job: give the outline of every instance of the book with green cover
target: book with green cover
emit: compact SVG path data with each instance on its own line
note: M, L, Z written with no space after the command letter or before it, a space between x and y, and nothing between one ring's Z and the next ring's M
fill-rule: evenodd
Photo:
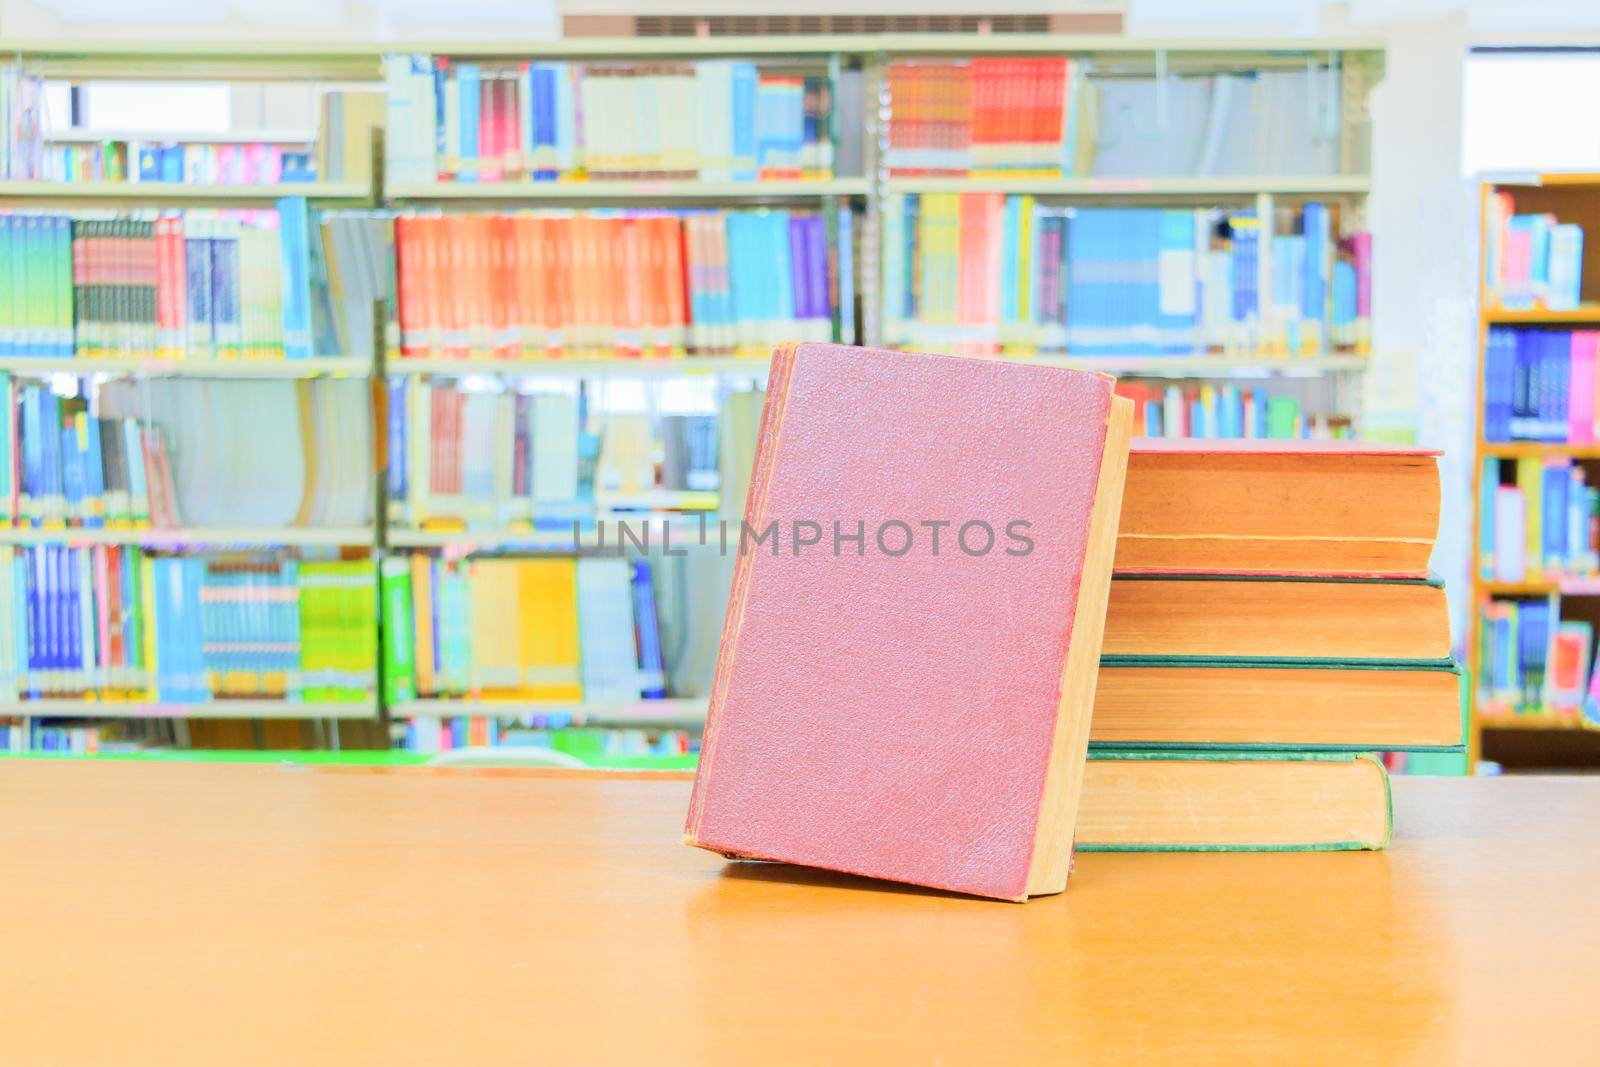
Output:
M1075 842L1084 851L1303 851L1375 850L1387 847L1393 828L1388 773L1374 756L1354 753L1199 750L1103 750L1090 752Z
M405 557L385 557L380 564L380 593L382 601L382 664L385 701L392 705L417 699L416 689L410 560Z
M1460 668L1451 660L1367 660L1343 662L1303 658L1257 658L1102 656L1090 740L1097 747L1149 747L1368 751L1377 750L1460 750L1465 741L1462 713L1463 683Z

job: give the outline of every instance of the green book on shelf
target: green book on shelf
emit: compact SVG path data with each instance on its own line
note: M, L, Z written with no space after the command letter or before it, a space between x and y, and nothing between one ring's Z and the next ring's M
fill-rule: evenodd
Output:
M1452 660L1335 660L1264 658L1102 656L1090 740L1095 747L1326 750L1460 750L1465 741L1462 713L1463 688L1460 669Z
M1384 849L1392 836L1392 811L1388 774L1376 757L1357 753L1164 750L1090 751L1076 833L1076 848L1087 851L1316 851Z
M380 592L382 603L382 660L383 682L386 704L393 705L417 699L412 612L413 608L409 557L385 557L380 566Z

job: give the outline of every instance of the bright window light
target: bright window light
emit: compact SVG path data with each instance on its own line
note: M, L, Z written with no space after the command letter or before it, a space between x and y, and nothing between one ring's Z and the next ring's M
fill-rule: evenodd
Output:
M1462 174L1472 176L1488 171L1600 170L1600 125L1574 120L1583 103L1600 98L1600 51L1574 52L1475 52L1465 62Z
M225 83L146 83L92 82L85 85L84 129L99 131L128 131L173 130L187 134L226 133L231 129L231 87Z

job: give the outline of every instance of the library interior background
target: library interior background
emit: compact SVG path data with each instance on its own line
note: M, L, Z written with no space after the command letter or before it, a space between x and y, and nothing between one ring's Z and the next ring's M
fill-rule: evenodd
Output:
M308 0L181 5L139 0L2 0L0 26L0 779L7 759L422 764L507 748L557 767L694 768L735 561L693 548L701 529L744 516L772 349L792 340L954 353L1104 370L1135 403L1135 434L1155 438L1353 439L1438 450L1443 493L1427 589L1446 591L1448 649L1463 678L1461 744L1382 753L1391 775L1519 774L1600 767L1600 372L1600 133L1583 110L1600 92L1600 13L1590 4L1066 0L1054 5L860 4L456 3Z

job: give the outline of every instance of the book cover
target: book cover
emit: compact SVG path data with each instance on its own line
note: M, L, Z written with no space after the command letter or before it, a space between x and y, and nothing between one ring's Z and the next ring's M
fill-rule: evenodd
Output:
M1103 375L985 360L804 344L776 352L744 525L764 540L740 553L684 840L728 856L793 862L1007 900L1060 891L1066 884L1099 644L1131 406ZM948 739L963 738L958 758Z

